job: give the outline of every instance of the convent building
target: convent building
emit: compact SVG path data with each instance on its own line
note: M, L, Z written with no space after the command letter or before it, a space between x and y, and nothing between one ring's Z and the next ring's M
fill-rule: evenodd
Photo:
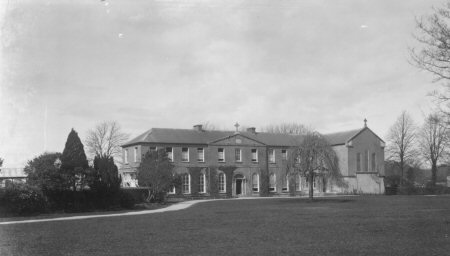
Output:
M181 174L181 186L172 188L169 194L181 196L227 197L244 196L260 196L262 191L279 195L285 194L306 195L309 189L309 185L305 177L287 177L284 165L288 159L290 151L302 143L302 135L281 134L258 132L254 128L250 128L243 132L208 130L202 129L202 125L196 125L191 129L153 128L122 145L123 151L123 164L119 171L122 178L122 187L137 187L136 173L142 158L147 151L164 148L169 158L173 163L176 173ZM380 194L384 193L384 150L385 142L370 129L365 124L363 128L324 135L337 154L342 178L340 184L323 177L317 176L313 183L314 193L332 193L337 194L361 193Z

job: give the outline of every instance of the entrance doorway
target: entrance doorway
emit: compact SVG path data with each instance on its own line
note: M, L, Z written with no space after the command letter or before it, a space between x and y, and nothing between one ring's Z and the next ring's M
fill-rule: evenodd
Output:
M238 196L242 194L242 179L236 179L236 195Z
M236 196L240 196L244 194L245 194L244 187L245 181L245 177L243 175L239 174L237 174L234 178L235 182L234 183L234 191Z

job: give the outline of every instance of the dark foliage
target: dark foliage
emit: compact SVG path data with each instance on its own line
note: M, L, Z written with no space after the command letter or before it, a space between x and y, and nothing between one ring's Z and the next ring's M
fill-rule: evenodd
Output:
M70 184L70 189L76 190L78 186L83 188L84 184L84 179L87 175L86 171L88 168L88 162L84 151L84 147L76 131L72 129L68 136L63 152L61 156L61 170L68 179Z
M170 188L174 183L175 175L173 169L173 165L170 161L164 148L156 150L151 150L145 154L138 170L137 177L139 184L139 186L148 188L148 194L147 201L152 202L164 202L166 199L166 195Z
M130 196L134 199L131 200L136 203L143 203L147 197L148 195L148 189L146 188L122 188L121 191L125 194L127 194L128 195L123 197L126 197Z
M100 194L96 191L92 190L85 190L79 191L65 190L63 191L46 191L46 194L49 199L51 210L55 211L76 212L81 212L99 210L116 210L122 208L132 209L135 203L134 197L129 193L119 189L117 192L108 194Z
M36 187L25 184L15 185L11 187L7 188L0 193L0 204L5 212L12 215L28 215L42 213L46 211L48 206L48 202L40 189Z
M449 187L441 186L433 186L431 183L424 187L416 187L412 185L406 185L398 188L397 194L402 195L435 195L446 194L450 194L450 189Z
M118 169L114 162L113 157L102 157L96 156L94 159L94 170L89 186L90 184L91 189L99 191L112 191L110 192L118 191L120 188L121 180L118 173Z
M28 162L24 170L28 176L27 183L31 185L39 187L42 191L51 190L62 190L71 185L68 178L59 168L60 166L58 160L61 156L61 153L44 153L39 156Z

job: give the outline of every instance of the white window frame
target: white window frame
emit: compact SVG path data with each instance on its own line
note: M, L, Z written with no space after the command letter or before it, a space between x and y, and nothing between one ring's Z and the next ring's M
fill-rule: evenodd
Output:
M137 155L138 147L134 147L134 162L137 162Z
M235 148L235 162L241 163L242 161L242 149L240 148ZM239 151L239 159L240 160L236 159L236 152Z
M184 174L182 177L182 193L185 194L190 194L191 192L191 178L190 174ZM185 177L189 178L187 179L188 183L187 185L188 189L188 191L187 191L183 188L185 188Z
M199 193L203 194L206 193L206 177L204 173L201 173L199 176L199 184L198 182L199 188ZM202 183L203 181L203 185Z
M288 158L287 149L282 149L281 152L282 156L282 160L287 160Z
M205 152L204 148L197 148L197 161L200 162L205 162ZM201 149L201 155L199 151L199 150Z
M296 175L295 188L294 187L295 191L302 191L302 179L301 175L297 174L299 175ZM298 183L298 188L297 186Z
M258 173L254 173L252 176L252 192L256 192L255 193L260 191L259 176L259 174ZM255 177L256 179L256 184L257 186L255 191L254 183Z
M220 172L219 175L218 179L219 187L219 193L226 193L226 174L222 172ZM223 178L223 189L221 189L221 175Z
M276 154L275 149L269 149L269 163L275 163L276 159L275 154L275 152Z
M171 162L173 162L174 161L173 156L173 147L166 147L166 152L167 156L170 161ZM170 149L170 151L167 150Z
M276 179L276 175L277 174L273 173L269 175L269 192L276 192L276 184L277 186ZM270 184L270 177L272 176L274 177L273 181L274 179L274 183L273 186L274 184L273 188L271 185L273 184Z
M316 176L314 176L313 181L313 189L316 189ZM305 187L309 189L309 180L307 179L305 179Z
M182 147L181 150L181 162L189 162L189 147ZM187 160L185 159L183 159L183 153L186 153L187 155ZM187 151L183 151L183 149L187 149Z
M287 175L285 176L286 182L286 187L283 186L282 188L282 192L289 192L289 176Z
M225 148L218 148L218 162L223 163L225 162ZM221 160L220 157L220 153L222 153L223 158ZM222 152L219 151L222 150Z
M124 159L123 159L125 164L128 164L128 149L124 149Z
M171 185L169 189L168 194L176 194L176 189L174 185Z
M252 150L251 148L251 154L252 160L251 158L252 163L258 163L258 150L257 148L253 148Z

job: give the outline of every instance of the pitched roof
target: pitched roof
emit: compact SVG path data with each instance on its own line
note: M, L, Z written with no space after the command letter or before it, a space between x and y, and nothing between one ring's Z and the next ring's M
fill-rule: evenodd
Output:
M153 128L122 145L122 147L143 143L161 143L184 144L206 144L233 136L236 133L232 131L208 131L204 130L200 131L192 129L182 129L160 128ZM240 132L241 135L262 143L269 146L295 146L300 144L304 137L300 135L265 133ZM334 133L324 135L331 145L340 145L345 143L355 137L363 131L367 129L373 133L368 127L363 127L365 128L353 130Z
M352 130L334 133L329 134L325 134L324 136L328 141L331 145L337 145L344 144L353 137L357 134L363 130L364 129L355 129L357 130Z

